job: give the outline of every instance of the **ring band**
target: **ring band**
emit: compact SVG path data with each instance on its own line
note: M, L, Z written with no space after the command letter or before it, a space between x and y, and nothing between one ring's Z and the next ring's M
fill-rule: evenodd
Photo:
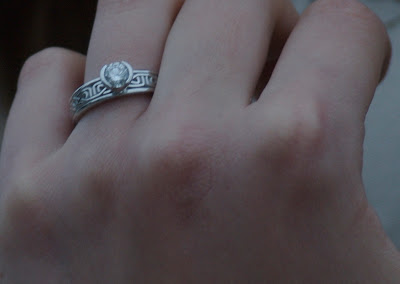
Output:
M74 122L78 121L86 111L103 102L114 98L132 94L154 92L158 78L157 74L147 70L134 70L126 61L121 61L105 65L101 70L99 77L86 83L77 89L73 94L70 100L70 107Z

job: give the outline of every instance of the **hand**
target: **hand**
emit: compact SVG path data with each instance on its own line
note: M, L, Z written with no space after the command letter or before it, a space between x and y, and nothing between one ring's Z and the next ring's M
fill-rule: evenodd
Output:
M330 283L399 283L400 260L398 252L383 231L373 210L366 200L361 175L362 166L363 124L368 107L390 57L390 44L383 25L367 8L355 1L324 0L314 3L298 22L294 9L288 1L193 0L136 0L124 1L100 0L87 59L70 51L52 48L30 58L21 72L17 95L8 120L0 161L1 188L0 203L0 270L3 283ZM159 70L159 79L154 96L136 95L105 103L91 110L74 126L68 109L70 94L85 81L96 78L102 65L123 59L138 69ZM257 102L249 104L258 83L261 94ZM281 53L276 66L266 59L276 59Z

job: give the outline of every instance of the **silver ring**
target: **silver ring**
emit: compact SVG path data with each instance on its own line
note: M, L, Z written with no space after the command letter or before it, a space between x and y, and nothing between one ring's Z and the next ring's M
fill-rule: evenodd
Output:
M86 83L77 89L73 94L70 100L70 107L73 117L74 122L78 121L86 111L99 104L110 99L127 95L142 93L154 92L158 78L157 74L147 70L134 70L126 61L121 61L105 65L101 70L99 77Z

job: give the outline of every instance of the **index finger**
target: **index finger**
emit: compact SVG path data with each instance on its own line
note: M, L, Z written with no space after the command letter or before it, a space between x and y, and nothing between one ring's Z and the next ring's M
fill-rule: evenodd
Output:
M321 0L315 2L305 13L291 35L284 49L275 69L269 84L262 94L260 102L266 108L274 102L278 101L289 109L316 115L322 129L329 137L329 141L337 141L338 137L345 136L355 142L358 148L363 139L363 123L371 101L389 60L391 52L390 41L384 25L377 16L365 6L358 1L352 0Z

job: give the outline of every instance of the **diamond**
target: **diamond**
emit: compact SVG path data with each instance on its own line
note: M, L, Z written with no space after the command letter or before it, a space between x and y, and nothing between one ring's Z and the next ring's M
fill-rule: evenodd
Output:
M117 89L125 87L128 83L129 81L130 73L128 68L124 63L120 62L116 62L108 65L107 66L104 71L104 78L110 87L114 89Z

